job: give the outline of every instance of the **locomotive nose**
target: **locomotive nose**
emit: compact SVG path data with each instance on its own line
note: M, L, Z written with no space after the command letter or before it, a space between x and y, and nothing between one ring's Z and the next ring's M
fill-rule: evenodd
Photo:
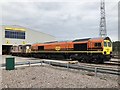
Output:
M103 51L105 52L102 52L106 55L110 55L112 51L112 43L110 41L106 40L104 42L104 50Z
M104 52L104 54L110 54L110 49L108 48L106 48Z

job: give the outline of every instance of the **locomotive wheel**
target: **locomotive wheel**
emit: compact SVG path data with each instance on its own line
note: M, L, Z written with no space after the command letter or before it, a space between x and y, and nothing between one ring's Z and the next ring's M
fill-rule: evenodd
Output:
M86 59L87 56L86 55L82 55L81 58L81 62L86 63L87 61L87 57Z
M101 57L102 56L97 55L95 56L93 56L92 62L96 64L103 63L103 61Z

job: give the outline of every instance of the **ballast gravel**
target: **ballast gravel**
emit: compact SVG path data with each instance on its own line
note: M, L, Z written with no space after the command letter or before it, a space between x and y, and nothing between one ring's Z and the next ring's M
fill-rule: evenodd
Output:
M117 80L108 78L105 79L104 77L100 78L99 76L97 77L94 76L89 74L83 74L83 72L81 71L68 70L65 68L61 68L63 67L56 68L53 66L32 66L30 67L24 67L18 68L15 70L9 70L11 71L6 70L2 70L2 88L118 88L118 84Z

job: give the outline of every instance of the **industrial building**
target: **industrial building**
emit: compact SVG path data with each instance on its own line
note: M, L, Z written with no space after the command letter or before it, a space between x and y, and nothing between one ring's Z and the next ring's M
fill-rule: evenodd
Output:
M47 34L37 31L24 27L16 25L8 25L10 26L6 25L2 25L4 26L1 26L0 35L1 42L0 43L0 52L1 50L0 54L2 54L2 52L4 52L9 53L10 51L11 46L14 45L23 45L37 43L39 42L40 43L52 41L55 41L56 39L54 36Z

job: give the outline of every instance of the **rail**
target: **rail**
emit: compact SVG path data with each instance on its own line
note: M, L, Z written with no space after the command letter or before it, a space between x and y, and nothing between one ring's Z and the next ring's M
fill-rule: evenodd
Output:
M120 59L120 55L112 55L112 58L119 59Z

